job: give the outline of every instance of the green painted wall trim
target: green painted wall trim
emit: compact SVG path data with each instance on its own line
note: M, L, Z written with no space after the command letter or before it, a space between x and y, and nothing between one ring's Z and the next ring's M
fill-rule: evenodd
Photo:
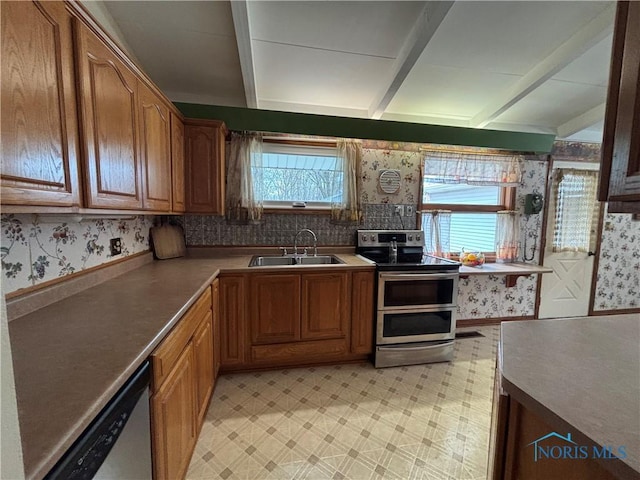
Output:
M466 128L402 122L295 113L243 108L183 103L175 103L176 107L188 118L215 119L224 121L230 130L242 130L327 136L366 139L481 147L540 153L547 153L551 151L555 135Z

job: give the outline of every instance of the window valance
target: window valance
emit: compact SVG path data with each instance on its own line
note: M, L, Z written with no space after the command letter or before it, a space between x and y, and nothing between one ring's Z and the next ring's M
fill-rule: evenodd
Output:
M517 155L505 155L440 151L426 151L425 155L424 168L424 180L431 183L460 183L472 185L489 185L506 187L520 185L522 178L521 157Z

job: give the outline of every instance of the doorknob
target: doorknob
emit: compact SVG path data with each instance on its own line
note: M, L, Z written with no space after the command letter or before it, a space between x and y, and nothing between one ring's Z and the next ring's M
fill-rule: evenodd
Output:
M588 254L588 256L595 256L595 252L591 251L589 251Z

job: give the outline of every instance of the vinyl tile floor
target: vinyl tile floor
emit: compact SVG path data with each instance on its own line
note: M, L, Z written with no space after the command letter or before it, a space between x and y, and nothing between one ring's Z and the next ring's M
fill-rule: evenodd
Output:
M493 383L499 326L466 329L480 332L483 336L456 339L454 362L380 369L367 364L304 368L222 376L219 380L187 474L189 480L210 479L394 479L473 480L486 478Z

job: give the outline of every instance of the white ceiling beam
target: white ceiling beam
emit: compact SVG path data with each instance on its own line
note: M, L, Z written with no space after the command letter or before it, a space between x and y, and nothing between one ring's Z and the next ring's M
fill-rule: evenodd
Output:
M516 82L512 87L473 117L470 122L472 127L481 128L485 126L525 97L595 45L611 33L613 27L614 3L608 6L596 17L584 26Z
M245 0L235 0L230 2L240 63L245 93L246 103L248 108L258 108L257 88L256 86L251 33L248 9L248 2Z
M575 117L561 125L557 129L557 136L560 138L565 138L575 134L592 126L603 120L605 115L605 108L606 104L604 102L599 105Z
M421 12L402 46L393 66L386 85L376 97L369 109L369 117L376 119L380 119L422 53L444 19L454 2L450 1L432 1L427 3Z

